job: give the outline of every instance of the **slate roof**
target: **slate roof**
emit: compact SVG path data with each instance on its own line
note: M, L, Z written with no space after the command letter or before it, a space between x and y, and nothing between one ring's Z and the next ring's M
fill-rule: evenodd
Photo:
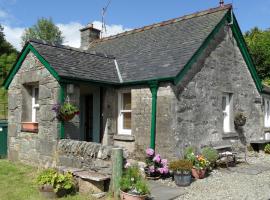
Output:
M216 8L175 19L137 29L96 41L90 45L90 50L93 50L107 54L111 54L115 56L118 62L119 68L124 82L140 81L161 78L175 77L183 68L196 51L215 27L222 19L231 7L231 5L227 5L225 6Z
M78 49L60 45L54 45L44 42L36 40L31 40L30 43L38 52L51 66L57 72L60 77L67 78L75 78L83 80L89 80L102 82L115 83L119 83L119 79L117 73L116 67L114 62L115 58L111 56L107 56L103 54L93 53L88 52Z
M39 41L32 40L30 43L38 52L51 66L57 72L60 77L65 78L100 82L112 84L119 84L122 78L124 83L139 81L143 81L164 78L174 78L183 68L186 64L225 15L231 7L230 4L225 6L216 8L177 18L171 20L129 31L110 37L96 40L91 44L88 51L61 45L54 45ZM119 66L119 73L116 71Z

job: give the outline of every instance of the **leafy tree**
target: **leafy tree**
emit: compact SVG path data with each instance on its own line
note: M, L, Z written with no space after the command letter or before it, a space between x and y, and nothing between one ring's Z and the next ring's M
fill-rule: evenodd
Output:
M267 83L268 81L270 84L270 29L264 30L260 29L256 27L250 30L251 31L246 32L244 36L250 52L252 56L259 76L263 81Z
M5 29L1 26L3 25L0 25L0 55L7 53L8 54L13 53L17 53L17 52L13 46L8 42L6 41L5 36L3 30Z
M51 18L48 19L44 18L40 18L42 19L38 19L37 23L31 27L26 29L25 30L22 36L22 45L30 39L38 39L43 40L57 44L62 44L64 39L60 30L53 22Z

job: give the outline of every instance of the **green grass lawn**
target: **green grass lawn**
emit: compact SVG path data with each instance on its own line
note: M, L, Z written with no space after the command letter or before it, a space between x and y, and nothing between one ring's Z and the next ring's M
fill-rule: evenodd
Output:
M38 170L35 168L28 166L16 163L16 164L12 163L7 160L0 160L0 200L45 200L39 195L37 184L36 186L35 180ZM80 195L76 195L74 196L70 196L60 199L67 200L92 200L94 199L89 197L87 198Z

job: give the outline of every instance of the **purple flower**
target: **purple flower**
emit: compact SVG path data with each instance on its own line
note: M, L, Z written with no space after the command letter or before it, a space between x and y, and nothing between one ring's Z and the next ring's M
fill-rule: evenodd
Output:
M52 110L56 112L57 114L59 112L61 105L59 104L54 104L52 108Z
M161 162L162 165L165 166L166 166L168 162L167 159L162 159Z
M160 154L157 154L153 159L154 162L159 163L160 163L161 159Z
M149 171L150 173L154 173L155 171L155 167L154 166L150 166L149 169Z
M150 148L147 148L146 151L147 156L150 157L154 155L154 150Z

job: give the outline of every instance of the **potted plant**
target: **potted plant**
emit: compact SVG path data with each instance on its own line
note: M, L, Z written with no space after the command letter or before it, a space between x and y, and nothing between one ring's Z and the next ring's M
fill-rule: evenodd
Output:
M69 121L74 118L74 116L79 114L79 110L76 105L73 104L69 102L65 102L61 105L59 104L55 104L52 109L56 113L56 117L61 121Z
M162 159L160 155L159 154L155 154L155 152L153 149L149 148L147 149L146 150L146 166L144 170L147 178L150 179L158 179L162 176L166 176L169 172L168 168L167 159Z
M244 126L246 122L246 118L247 118L243 112L237 112L235 115L234 119L234 123L236 127L237 129L237 127L241 127Z
M176 160L171 162L170 161L169 168L173 171L174 175L174 180L176 184L176 185L181 186L189 186L191 183L191 170L193 166L191 161L187 160Z
M195 159L194 164L192 170L192 176L197 179L201 179L205 177L205 175L206 171L209 166L210 163L209 162L203 155L197 155Z
M218 151L212 147L204 147L202 150L202 155L209 161L209 165L212 169L213 168L216 166L216 162L219 156L218 153Z
M39 190L42 194L44 197L49 198L61 197L71 193L75 190L75 183L72 174L68 172L69 173L60 173L53 169L45 169L47 170L43 170L38 176L37 179L37 183L39 186Z
M145 200L146 198L150 193L149 187L148 186L145 180L141 174L139 167L137 165L133 165L126 168L122 177L120 181L120 194L121 200Z
M202 155L195 155L194 151L191 147L187 149L185 153L185 158L190 161L191 161L193 165L192 172L192 176L197 179L201 179L205 177L205 175L206 171L210 164L210 162Z

